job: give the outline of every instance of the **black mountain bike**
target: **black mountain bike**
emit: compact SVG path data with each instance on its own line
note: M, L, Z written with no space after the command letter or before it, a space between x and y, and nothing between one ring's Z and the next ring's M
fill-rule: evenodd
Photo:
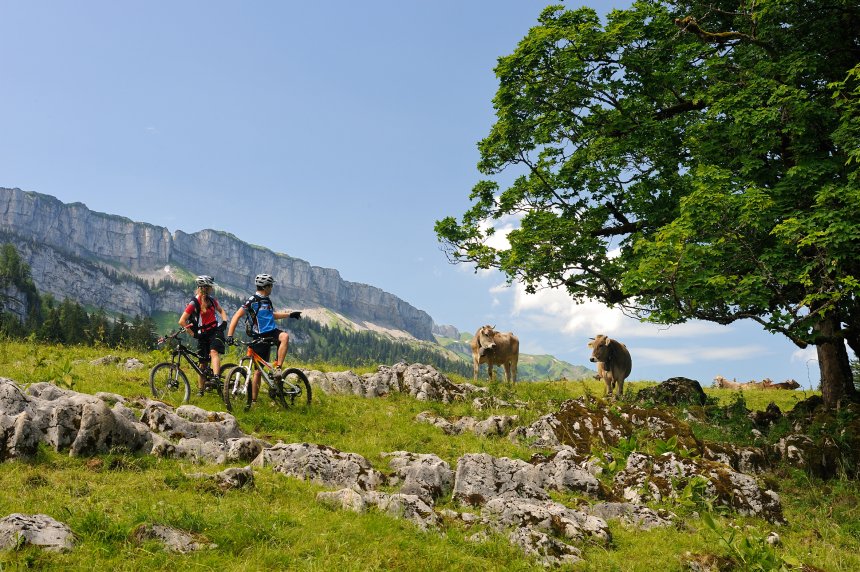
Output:
M168 343L172 345L171 354L171 360L155 365L150 372L149 381L152 394L158 399L173 403L180 401L185 404L189 401L191 393L191 386L185 373L181 368L181 363L183 358L197 374L203 376L205 381L205 389L212 389L217 391L223 400L228 411L232 411L230 391L224 390L231 385L223 382L220 378L215 376L209 364L209 357L205 355L202 359L193 349L183 344L179 336L186 333L184 329L180 329L161 338L157 342L159 346ZM221 372L229 372L237 366L233 363L222 363Z

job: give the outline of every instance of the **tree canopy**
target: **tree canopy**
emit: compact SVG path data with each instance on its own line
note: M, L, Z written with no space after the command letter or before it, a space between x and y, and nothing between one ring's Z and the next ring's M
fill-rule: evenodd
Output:
M860 8L854 0L671 1L642 1L601 18L592 8L548 7L511 56L500 57L495 71L500 83L494 102L498 119L481 143L479 171L491 178L478 182L470 196L474 204L459 220L451 216L436 222L436 231L452 260L497 268L532 291L544 287L564 288L575 300L598 299L650 321L672 324L697 319L726 324L748 318L800 345L817 344L825 402L830 406L854 391L845 343L860 351L860 182L857 165L860 160ZM519 223L502 248L488 244L500 219L514 216ZM503 190L495 179L510 168L523 173Z

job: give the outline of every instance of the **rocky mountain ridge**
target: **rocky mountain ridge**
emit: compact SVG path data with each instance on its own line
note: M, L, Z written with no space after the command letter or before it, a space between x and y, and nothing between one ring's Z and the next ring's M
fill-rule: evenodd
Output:
M264 268L269 269L280 285L274 297L276 303L288 301L290 307L330 310L370 329L402 331L417 339L433 341L433 320L428 314L397 297L374 286L343 280L337 270L314 266L303 260L246 243L228 233L209 229L190 234L178 230L172 234L167 228L90 210L82 203L66 204L48 195L0 187L0 238L14 244L23 258L30 266L34 282L42 292L51 294L58 299L71 298L86 306L99 307L129 316L150 315L158 311L175 312L188 297L188 292L167 283L161 288L152 288L153 276L171 277L171 269L183 269L192 274L210 274L218 277L219 286L236 295L247 293L249 278ZM210 255L218 252L217 263Z

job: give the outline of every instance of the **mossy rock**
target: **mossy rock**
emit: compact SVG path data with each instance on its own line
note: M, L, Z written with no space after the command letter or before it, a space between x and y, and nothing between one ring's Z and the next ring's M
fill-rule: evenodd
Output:
M658 385L641 390L636 396L636 401L640 403L647 403L664 404L674 406L687 404L694 405L706 405L707 397L698 381L682 377L674 377L666 380Z

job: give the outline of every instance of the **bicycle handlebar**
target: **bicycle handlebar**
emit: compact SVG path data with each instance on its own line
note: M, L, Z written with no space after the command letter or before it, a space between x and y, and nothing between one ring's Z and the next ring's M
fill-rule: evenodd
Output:
M254 344L263 343L274 346L280 343L278 339L272 338L261 338L253 339L250 341L246 341L234 338L231 343L227 342L227 345L233 345L238 346L242 345L247 346Z
M180 334L187 333L183 327L177 330L164 335L157 340L157 345L162 345L167 341L171 339L177 339Z

